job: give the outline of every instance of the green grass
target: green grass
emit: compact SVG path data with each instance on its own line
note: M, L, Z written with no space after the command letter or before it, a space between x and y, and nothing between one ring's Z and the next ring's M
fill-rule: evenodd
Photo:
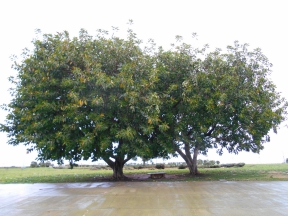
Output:
M112 174L112 170L102 170L82 169L76 168L72 169L64 169L42 168L0 168L0 183L51 183L74 182L82 182L93 181L94 177L96 178L108 176Z
M196 176L190 176L188 169L166 168L164 171L168 174L178 175L180 181L217 181L221 180L234 181L282 181L288 181L288 164L264 164L258 165L248 164L243 167L235 168L200 168L199 170L201 174ZM78 168L70 169L37 168L0 168L0 183L53 183L76 182L89 182L96 181L102 178L106 178L112 175L112 170L98 170ZM124 174L144 174L157 171L159 170L141 169L138 170L134 169L124 169ZM175 181L175 179L162 179L165 181Z
M223 168L204 168L199 170L202 175L199 176L199 180L218 180L239 181L253 181L257 180L260 181L283 180L288 180L288 164L248 164L243 167Z
M221 168L199 168L200 175L192 176L188 175L189 172L188 169L182 170L184 169L165 169L166 174L174 174L179 175L184 174L181 180L188 181L217 181L221 180L234 181L288 181L288 164L248 164L243 167ZM139 170L138 173L147 173L147 170ZM134 170L130 170L131 174L135 172Z

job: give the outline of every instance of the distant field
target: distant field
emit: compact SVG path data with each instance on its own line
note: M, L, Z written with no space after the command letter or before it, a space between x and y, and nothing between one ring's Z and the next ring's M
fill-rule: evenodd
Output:
M288 164L248 164L243 167L235 168L200 168L199 170L201 174L196 176L186 175L189 173L188 169L166 168L164 171L168 174L177 176L177 178L172 181L217 181L221 180L236 181L288 181ZM62 169L44 168L0 168L0 183L57 183L70 182L89 182L98 181L103 178L107 178L112 175L112 170L98 170L87 168ZM149 172L155 172L159 170L143 169L134 169L129 167L124 169L124 174L129 175L146 174ZM166 179L156 180L158 181L167 181L172 179Z

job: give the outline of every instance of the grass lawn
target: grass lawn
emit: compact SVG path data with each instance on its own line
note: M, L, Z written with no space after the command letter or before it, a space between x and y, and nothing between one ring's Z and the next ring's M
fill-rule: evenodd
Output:
M280 181L288 181L288 164L256 164L258 165L249 164L242 167L234 168L200 168L199 170L201 174L196 176L190 176L188 169L168 168L161 170L168 174L175 175L180 178L172 179L172 181L217 181L221 180L236 181ZM76 182L89 182L98 181L103 178L107 178L112 175L112 170L98 170L86 168L63 169L43 168L0 168L0 183L53 183ZM156 172L159 170L143 169L124 169L124 174L128 175L143 174L151 172ZM156 180L158 181L167 181L170 179L166 179Z
M97 178L104 176L108 176L112 174L112 170L98 170L78 168L70 169L61 169L45 168L47 167L42 168L0 168L0 183L50 183L79 182L83 182L92 181L94 177Z

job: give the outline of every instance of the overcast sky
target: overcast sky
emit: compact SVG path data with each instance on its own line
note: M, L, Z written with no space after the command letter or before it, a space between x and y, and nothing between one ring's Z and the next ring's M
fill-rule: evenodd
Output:
M180 0L174 1L170 0L133 0L107 0L103 1L93 0L68 0L0 0L0 7L0 89L1 95L0 104L9 103L11 98L7 90L11 86L8 81L8 77L17 74L11 68L12 63L9 57L13 54L19 55L24 47L32 47L30 42L35 36L35 29L41 29L43 33L54 33L66 30L76 36L81 28L87 29L91 35L95 35L97 29L112 30L111 26L119 27L124 32L127 28L127 23L130 18L134 21L133 29L140 39L146 40L150 38L154 39L157 44L166 47L175 41L175 35L182 35L185 41L194 44L197 48L207 43L212 47L224 48L239 39L240 43L249 43L251 48L259 47L274 65L271 78L284 97L288 98L287 75L288 32L287 25L288 18L287 7L287 1L283 0L272 1L242 0ZM215 149L210 150L207 157L201 157L205 159L214 159L224 163L231 162L260 163L281 163L288 155L287 128L284 123L276 135L271 133L271 142L265 144L265 148L260 154L246 153L241 153L237 156L226 153L220 157L215 154ZM0 132L0 166L19 166L28 165L36 157L36 153L26 155L25 146L8 146L6 134ZM4 122L6 113L0 109L0 122ZM198 40L193 40L191 35L195 31L198 35ZM174 160L181 161L180 158Z

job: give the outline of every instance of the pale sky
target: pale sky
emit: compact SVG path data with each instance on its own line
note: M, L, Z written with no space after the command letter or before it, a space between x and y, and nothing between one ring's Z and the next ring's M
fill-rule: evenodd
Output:
M190 42L198 48L207 43L212 47L224 48L228 45L232 45L235 40L250 44L251 48L259 47L274 65L271 78L284 97L288 98L287 79L288 75L287 70L288 32L287 25L288 18L287 7L287 1L283 0L204 0L153 0L107 0L103 1L97 0L16 0L0 0L0 7L0 89L1 95L0 104L9 103L11 98L7 90L10 86L7 77L17 74L11 68L12 63L9 57L13 54L19 55L22 49L31 45L30 41L35 37L35 29L41 29L43 33L54 33L68 30L71 35L77 35L81 28L88 30L91 35L95 35L97 29L112 30L111 26L119 27L124 32L127 28L127 23L130 18L134 21L133 29L140 39L146 40L150 38L154 39L157 44L166 47L170 44L175 42L175 36L180 35L184 37L185 42ZM288 155L287 128L284 123L276 135L271 133L271 142L265 144L265 148L260 154L242 153L236 156L225 152L222 157L215 155L216 149L209 150L208 157L199 157L204 159L217 160L223 163L234 162L257 163L281 163ZM29 165L31 161L35 159L36 153L27 155L24 146L8 146L6 134L0 132L0 166L20 166ZM0 122L4 122L6 113L0 109ZM191 35L195 31L198 35L198 40L193 40ZM182 161L179 157L173 161Z

